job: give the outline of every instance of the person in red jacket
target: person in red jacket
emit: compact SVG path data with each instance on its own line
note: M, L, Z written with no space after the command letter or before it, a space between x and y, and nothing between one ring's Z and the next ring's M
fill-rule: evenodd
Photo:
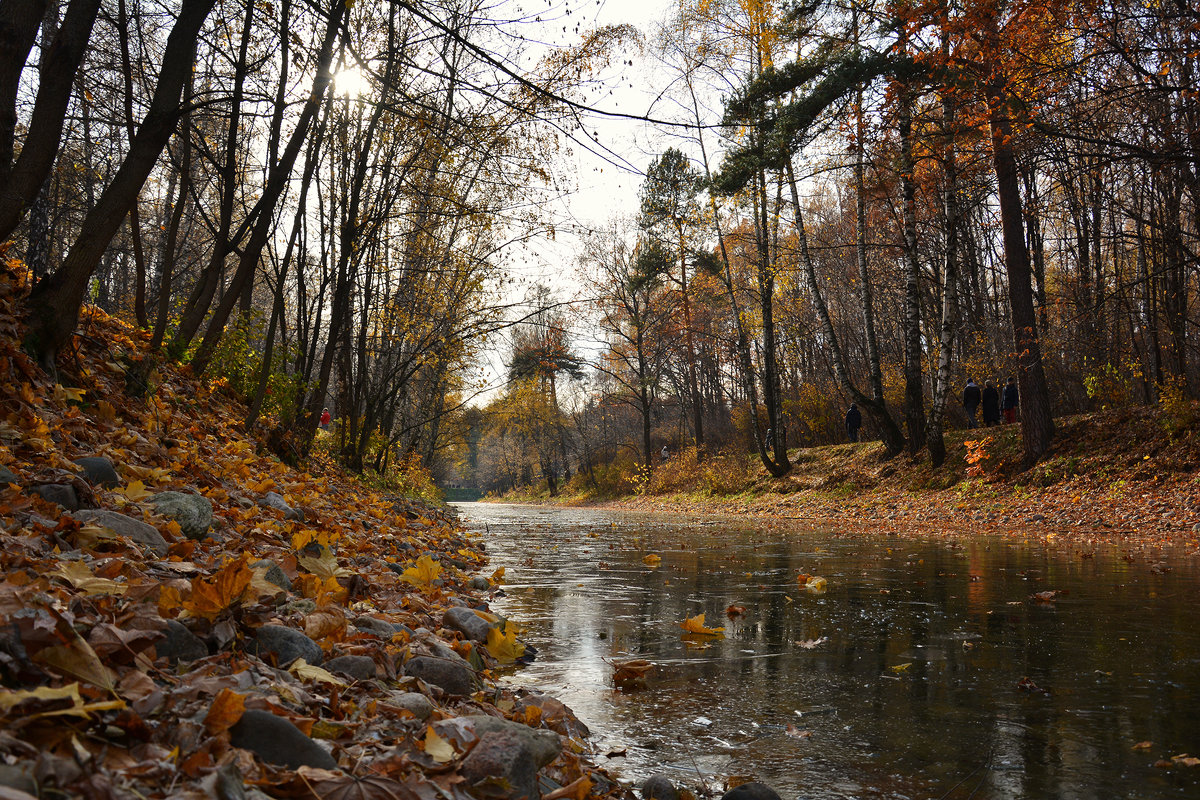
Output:
M331 421L331 415L328 408L324 408L320 417L320 428L327 430Z

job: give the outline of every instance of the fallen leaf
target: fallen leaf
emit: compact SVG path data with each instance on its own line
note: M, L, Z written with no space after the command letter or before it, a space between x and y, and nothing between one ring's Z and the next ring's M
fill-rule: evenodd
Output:
M487 648L489 653L502 663L511 663L524 655L526 645L516 640L516 629L507 628L504 633L494 627L488 630L487 639Z
M297 563L313 574L324 580L340 577L354 575L351 571L341 567L338 563L335 556L331 550L323 550L320 556L301 556L297 558Z
M731 605L726 608L725 613L731 617L737 616L745 614L746 610L745 606L735 605Z
M124 584L108 579L96 577L87 565L81 561L61 562L56 569L48 574L63 579L89 596L104 595L122 595L128 587Z
M888 667L889 670L897 674L902 673L906 671L912 666L912 662L903 663L895 665Z
M207 732L212 735L222 733L239 722L245 711L245 697L227 688L223 688L214 699L204 720L204 725Z
M646 675L654 669L655 665L650 661L642 659L610 662L614 670L613 683L620 688L632 688L644 685Z
M321 667L308 664L302 657L295 660L287 670L303 680L317 681L338 686L347 686L347 683Z
M1132 745L1132 749L1137 750L1149 750L1153 745L1152 741L1142 741Z
M705 614L701 613L691 618L686 619L678 625L689 634L693 634L711 636L723 636L724 627L709 628L704 626L705 618Z
M448 741L437 734L432 726L428 726L422 745L423 750L437 763L446 763L454 759L457 754L454 748Z
M17 706L32 703L21 714L22 719L33 719L56 716L76 716L85 718L101 711L121 709L125 707L125 702L117 700L86 704L80 693L80 685L76 682L60 688L40 687L35 689L18 691L0 690L0 715L5 715ZM60 704L67 701L69 706L42 711L34 710L38 704Z
M441 565L428 554L424 554L414 563L401 573L401 579L418 586L430 586L440 576L442 569Z
M825 592L827 588L827 582L825 578L820 576L808 576L803 585L805 589L813 593L818 594Z
M806 640L801 640L795 641L795 645L803 649L814 649L828 642L828 637L823 636L814 639Z
M151 495L141 480L135 480L122 489L114 489L113 493L123 496L128 500L132 502L137 502Z
M811 730L805 730L799 729L793 724L789 723L786 727L785 732L790 737L804 739L811 738L813 734Z
M661 557L655 554L649 554L642 559L644 564L651 567L658 567L662 561Z

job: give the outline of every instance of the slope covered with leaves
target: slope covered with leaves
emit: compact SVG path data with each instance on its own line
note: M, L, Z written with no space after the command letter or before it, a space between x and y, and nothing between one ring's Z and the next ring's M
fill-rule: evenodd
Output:
M20 350L27 277L19 263L0 267L0 722L0 794L7 798L58 796L98 798L277 797L369 798L508 797L540 784L544 799L598 797L620 789L579 757L586 729L556 700L496 685L496 669L524 655L514 627L486 611L498 577L469 576L484 564L483 543L466 538L441 511L410 500L374 494L328 465L305 473L287 468L236 427L245 412L220 384L200 384L168 365L144 375L140 334L99 313L91 314L52 381ZM526 759L526 773L507 767L500 752Z

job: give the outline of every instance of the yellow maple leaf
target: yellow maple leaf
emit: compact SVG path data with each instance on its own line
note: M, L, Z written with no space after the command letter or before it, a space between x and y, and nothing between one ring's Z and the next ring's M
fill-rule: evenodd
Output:
M489 629L487 637L487 650L501 663L511 663L525 654L525 645L516 639L516 630L510 627L504 632L496 628Z
M104 701L86 704L80 692L80 684L76 682L60 688L40 687L30 690L0 690L0 715L5 714L18 705L30 701L52 703L57 703L65 700L71 702L70 706L49 711L21 714L22 721L57 716L76 716L85 718L96 712L123 709L126 704L121 700Z
M144 483L140 480L135 480L127 485L124 489L115 489L114 493L124 496L128 500L132 502L136 502L148 497L151 493L146 490Z
M83 396L86 394L86 390L76 388L66 387L56 383L52 389L52 395L56 402L63 405L67 402L82 402Z
M723 636L724 627L709 628L704 625L706 614L702 613L686 619L678 625L688 634L712 636Z
M430 586L439 576L442 570L441 565L428 554L423 554L416 562L401 573L401 579L419 586Z
M199 577L192 580L192 592L190 597L182 603L183 609L191 615L212 620L240 600L253 579L253 571L248 567L247 559L244 555L242 558L231 562L208 579Z
M323 549L321 556L302 556L297 558L297 563L307 570L325 581L338 577L354 575L350 570L340 567L332 551Z
M661 562L661 557L655 554L649 554L643 558L643 563L650 567L655 568L659 566Z

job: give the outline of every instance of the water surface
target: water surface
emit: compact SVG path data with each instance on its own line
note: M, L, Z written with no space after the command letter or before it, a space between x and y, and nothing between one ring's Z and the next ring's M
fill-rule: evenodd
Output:
M470 503L457 506L466 524L486 540L492 567L505 567L507 584L493 607L525 626L523 637L541 651L512 681L544 690L568 704L591 729L598 762L631 782L662 771L693 787L703 778L718 789L725 776L753 777L775 786L784 798L1200 798L1200 767L1154 765L1184 754L1200 757L1200 621L1195 613L1200 574L1196 556L1182 549L1150 553L1110 547L1091 552L987 537L925 540L839 536L765 521ZM612 684L611 660L644 658L658 665L642 690L618 691ZM689 645L677 623L703 611L709 626L725 625L725 638ZM815 595L800 588L795 577L807 573L827 578L828 591ZM730 620L724 612L729 605L745 606L745 614ZM650 554L662 557L657 569L643 563ZM1050 603L1033 595L1057 591Z

